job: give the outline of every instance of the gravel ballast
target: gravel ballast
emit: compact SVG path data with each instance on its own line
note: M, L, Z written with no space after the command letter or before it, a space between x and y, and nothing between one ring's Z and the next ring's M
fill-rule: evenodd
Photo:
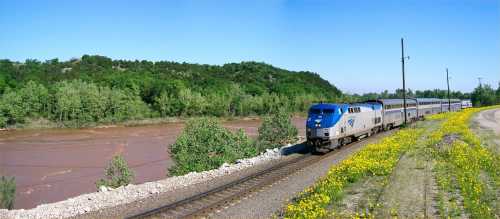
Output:
M23 209L11 210L0 209L0 218L90 218L113 217L122 217L127 215L123 210L128 210L129 214L138 213L148 208L152 208L161 203L165 204L161 199L166 193L171 200L186 198L191 193L202 192L195 190L206 189L225 183L222 179L233 180L239 177L242 171L249 175L252 171L256 171L291 156L283 156L282 154L301 144L297 144L269 150L256 157L238 160L235 164L224 164L217 169L203 172L194 172L181 176L170 177L162 180L135 185L129 185L115 189L101 188L100 192L85 194L62 201L54 203L40 205L32 209L26 210ZM150 199L157 202L149 205ZM178 195L174 195L181 192L186 191L185 193ZM132 206L139 206L135 210Z

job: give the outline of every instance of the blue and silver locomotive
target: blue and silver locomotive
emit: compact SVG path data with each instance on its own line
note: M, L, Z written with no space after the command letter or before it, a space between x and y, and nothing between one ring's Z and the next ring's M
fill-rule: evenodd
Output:
M328 104L320 103L312 106L309 111L306 126L306 135L308 144L314 147L314 149L321 150L323 149L330 150L351 142L363 136L368 136L381 130L382 128L382 104L378 103L335 104Z

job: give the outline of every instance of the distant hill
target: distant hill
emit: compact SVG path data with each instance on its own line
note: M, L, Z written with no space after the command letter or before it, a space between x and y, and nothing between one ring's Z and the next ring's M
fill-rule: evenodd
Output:
M142 61L114 60L104 56L92 55L85 55L80 58L63 61L55 59L45 61L27 60L23 63L0 59L0 93L2 97L3 105L15 104L11 102L20 99L36 99L29 96L35 93L47 93L46 97L39 97L44 112L18 112L8 107L3 108L0 101L0 111L6 119L6 125L23 121L14 117L32 117L41 115L60 122L67 121L74 121L80 126L79 121L84 120L83 124L90 122L114 121L148 117L210 115L218 116L235 115L266 114L281 109L292 111L305 111L311 102L334 100L342 96L341 91L315 73L306 71L290 71L278 68L268 64L255 62L229 63L221 66L217 65L195 64L164 61ZM129 98L121 104L134 102L130 107L134 108L141 116L122 115L116 119L116 104L111 96L107 98L108 102L100 101L111 105L92 116L86 115L97 107L91 105L93 96L88 96L93 92L102 97L112 92L116 97L124 94ZM60 99L71 94L74 98L67 100ZM38 105L28 108L32 111ZM17 99L15 95L25 95ZM41 91L32 92L35 88Z
M278 68L268 64L257 62L246 62L226 64L222 66L216 65L196 64L161 61L154 62L143 60L130 61L126 60L113 60L104 56L92 55L94 56L85 55L80 58L62 62L57 59L48 60L44 62L33 60L28 60L24 63L12 62L8 60L0 60L0 92L4 90L6 86L17 87L31 80L47 85L59 81L66 80L81 79L85 81L90 81L109 86L115 86L121 88L139 86L143 93L144 101L155 99L146 93L153 93L163 90L170 90L175 87L185 87L203 93L218 92L227 88L233 84L239 85L247 94L260 95L267 92L290 96L305 94L321 95L327 97L337 97L341 95L341 91L315 73L306 71L290 71Z

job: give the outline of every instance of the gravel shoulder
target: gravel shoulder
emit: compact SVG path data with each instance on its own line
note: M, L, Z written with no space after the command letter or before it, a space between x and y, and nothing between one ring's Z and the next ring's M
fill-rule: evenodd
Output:
M210 218L269 218L278 214L285 206L288 202L298 195L301 191L315 183L318 179L326 174L332 165L336 164L345 159L350 155L361 149L368 144L375 142L381 138L390 135L393 131L389 131L378 135L361 142L352 144L334 152L334 154L285 178L266 187L257 192L248 195L216 211L209 215Z

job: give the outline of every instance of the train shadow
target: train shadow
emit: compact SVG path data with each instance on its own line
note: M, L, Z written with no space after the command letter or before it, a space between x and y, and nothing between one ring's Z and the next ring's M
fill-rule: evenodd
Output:
M281 148L280 153L285 156L293 154L306 154L311 152L310 148L307 146L306 142L302 142L293 145Z

